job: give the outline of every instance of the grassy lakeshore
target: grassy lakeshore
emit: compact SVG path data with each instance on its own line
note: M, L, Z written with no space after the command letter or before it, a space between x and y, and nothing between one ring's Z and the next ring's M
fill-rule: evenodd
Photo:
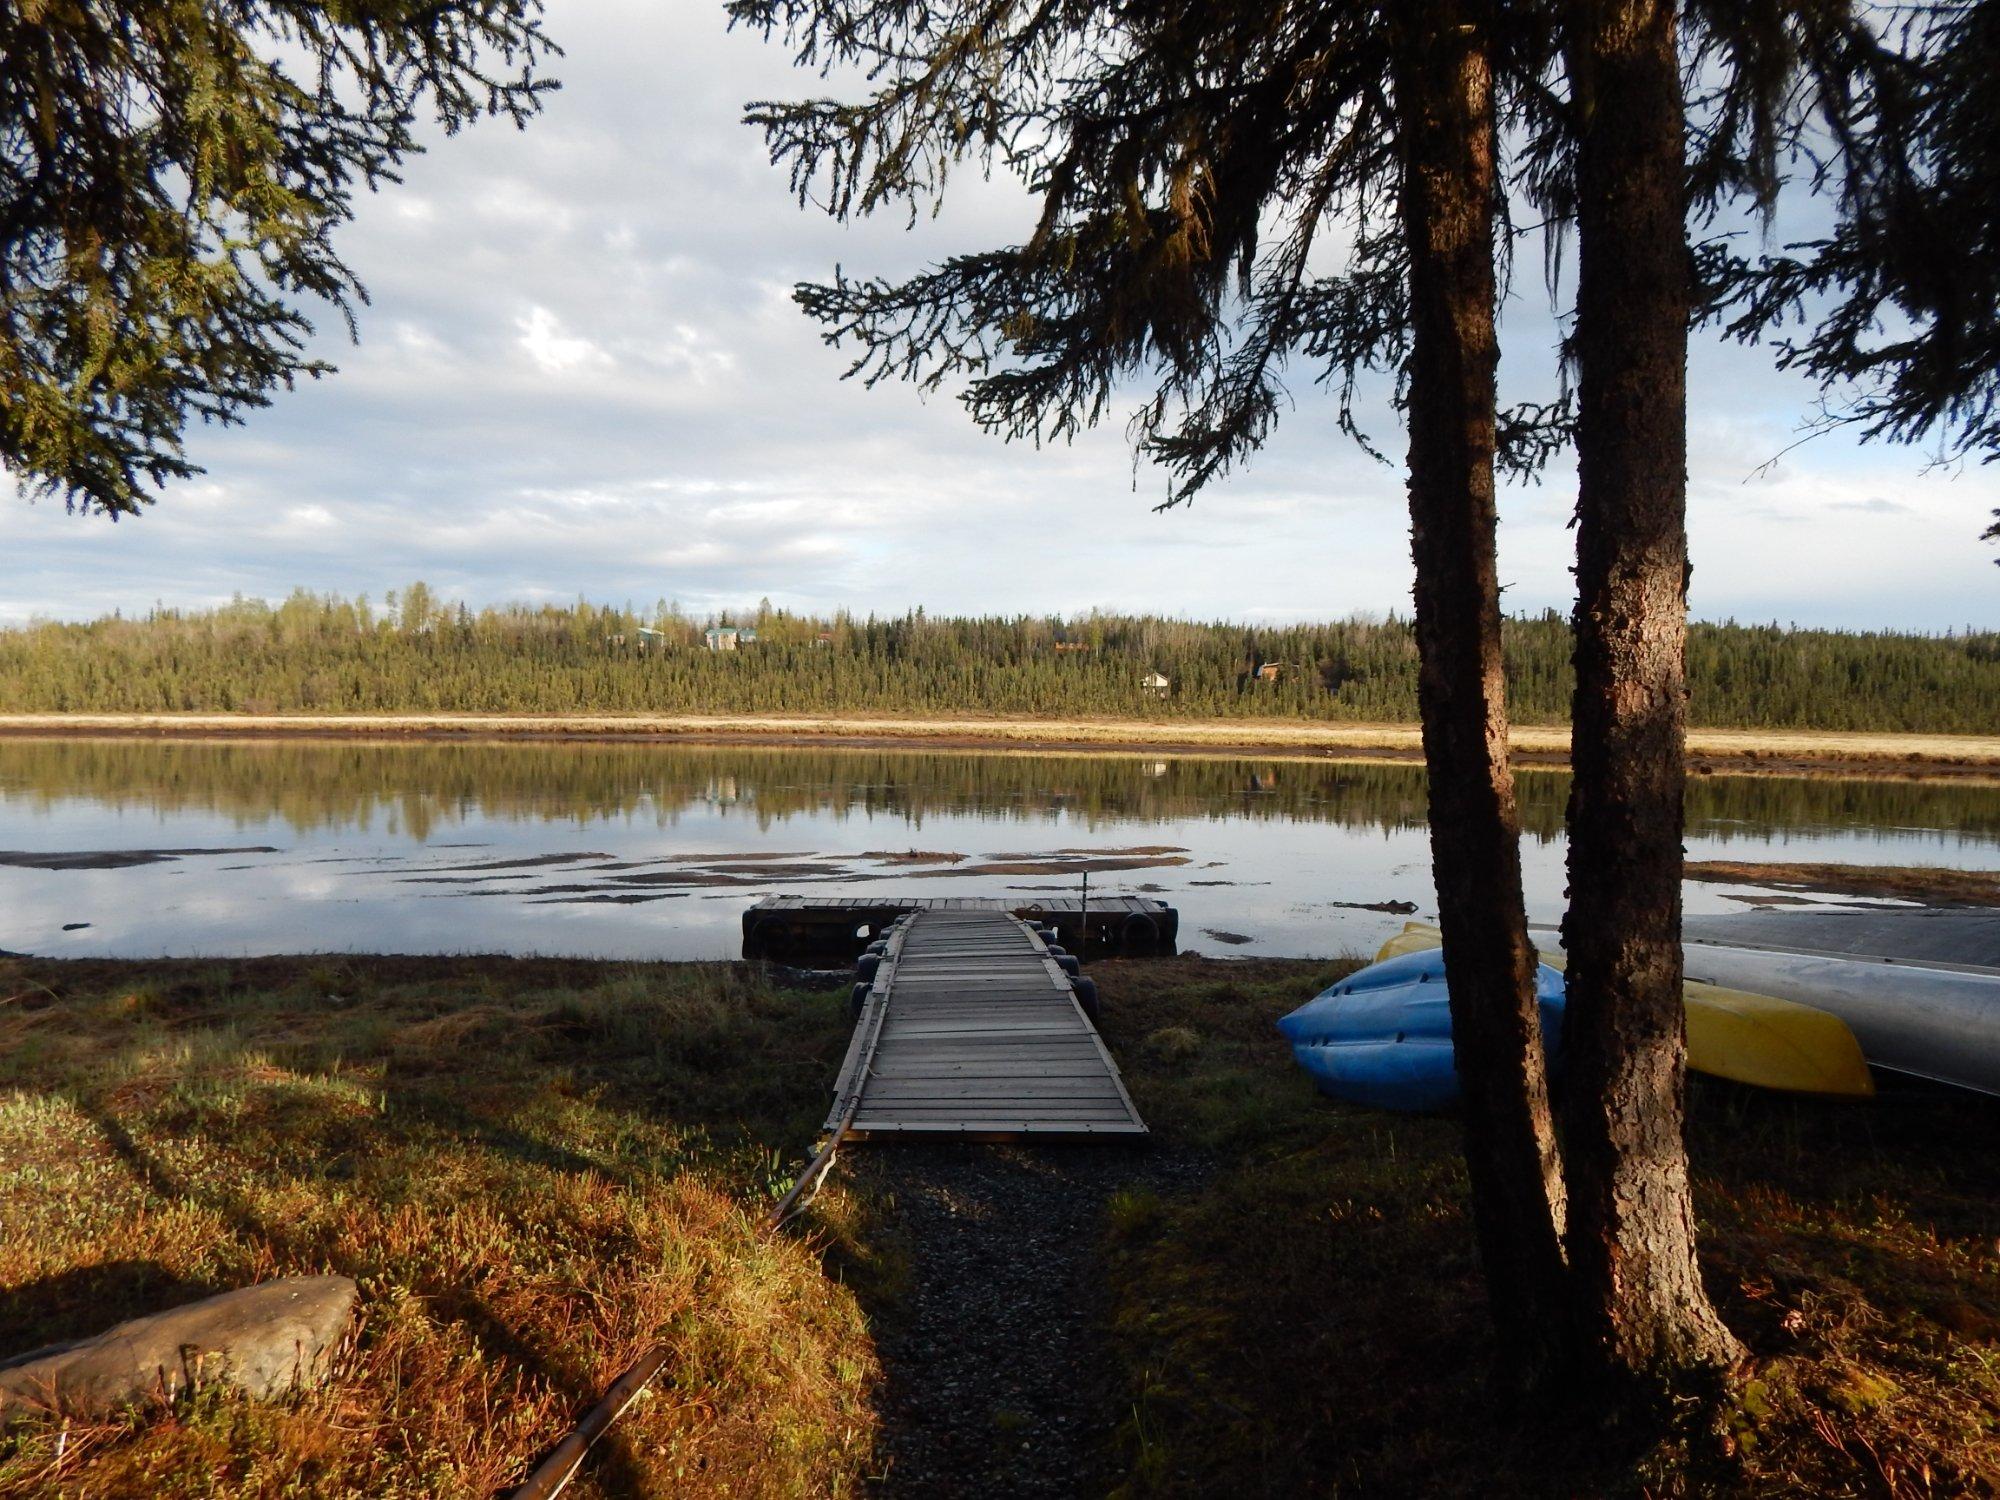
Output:
M222 961L0 961L0 1349L15 1350L272 1274L337 1269L362 1281L363 1325L328 1389L275 1407L205 1396L159 1420L20 1430L0 1448L0 1494L488 1494L518 1477L640 1345L664 1334L676 1350L665 1380L616 1427L576 1494L843 1494L865 1487L884 1461L870 1309L893 1313L903 1266L892 1207L839 1171L798 1236L764 1238L755 1225L812 1140L847 1032L840 995L785 987L748 967L459 958L317 958ZM1185 959L1096 964L1108 1038L1162 1152L1191 1166L1167 1188L1122 1189L1104 1200L1097 1237L1106 1388L1077 1391L1075 1412L1098 1438L1082 1493L1564 1493L1904 1495L2000 1491L2000 1107L1974 1097L1912 1093L1853 1108L1697 1087L1690 1124L1707 1267L1720 1304L1763 1361L1743 1407L1713 1426L1635 1441L1545 1428L1493 1405L1482 1383L1487 1344L1453 1121L1372 1114L1316 1099L1272 1032L1272 1020L1347 968L1343 962Z
M814 1133L846 1029L838 1008L733 968L504 959L333 959L0 965L0 1347L13 1352L271 1275L335 1270L363 1288L364 1328L328 1388L285 1406L200 1398L164 1421L30 1429L0 1450L0 1495L492 1495L521 1477L641 1347L664 1335L676 1346L671 1378L627 1417L623 1435L576 1493L851 1494L871 1451L870 1345L852 1296L825 1272L818 1246L761 1235L757 1219Z
M1216 754L1245 751L1291 757L1402 761L1422 758L1421 729L1415 724L1303 723L1297 720L1222 720L952 716L603 714L492 714L0 713L0 735L225 736L289 736L429 738L497 737L599 739L644 738L755 743L816 742L956 748ZM1688 733L1689 763L1698 771L2000 777L2000 736L1697 728ZM1510 735L1514 753L1524 764L1564 764L1570 736L1566 726L1515 725Z
M1691 1079L1688 1134L1706 1279L1719 1307L1758 1359L1741 1405L1716 1421L1637 1437L1545 1420L1496 1400L1485 1379L1491 1344L1468 1218L1458 1122L1365 1111L1312 1097L1270 1025L1339 967L1263 959L1226 964L1163 960L1096 966L1111 1040L1147 1120L1214 1158L1217 1168L1199 1193L1129 1195L1107 1206L1106 1271L1124 1385L1115 1452L1119 1494L1591 1495L1914 1496L2000 1493L2000 1104L1968 1094L1890 1092L1872 1105L1827 1104Z

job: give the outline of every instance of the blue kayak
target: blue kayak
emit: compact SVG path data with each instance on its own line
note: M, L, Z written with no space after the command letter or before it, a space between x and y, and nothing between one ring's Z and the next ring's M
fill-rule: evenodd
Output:
M1455 1104L1459 1096L1442 951L1433 948L1374 963L1341 981L1277 1022L1280 1030L1292 1044L1295 1058L1325 1094L1350 1102L1409 1112L1444 1110ZM1553 1069L1559 1061L1565 991L1562 974L1541 963L1536 983L1544 1044Z

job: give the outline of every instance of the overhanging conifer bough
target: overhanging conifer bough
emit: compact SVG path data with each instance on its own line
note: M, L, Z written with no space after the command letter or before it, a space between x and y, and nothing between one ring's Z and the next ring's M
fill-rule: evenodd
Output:
M539 70L557 51L542 31L540 0L20 0L0 7L0 464L23 489L114 516L138 511L164 483L196 473L182 441L191 422L236 422L282 388L331 368L304 351L313 328L304 309L317 302L348 320L367 293L333 246L333 232L352 215L356 190L394 181L427 118L451 133L484 114L524 123L553 84Z

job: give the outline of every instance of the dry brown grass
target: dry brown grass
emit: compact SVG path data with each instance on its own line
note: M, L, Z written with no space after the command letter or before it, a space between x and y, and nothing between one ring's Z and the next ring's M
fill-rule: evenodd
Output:
M826 996L773 991L735 968L455 960L335 960L144 964L0 964L0 1144L0 1349L94 1332L122 1318L278 1274L339 1271L361 1282L364 1317L329 1386L293 1402L265 1405L214 1395L124 1422L21 1429L0 1450L0 1493L11 1495L489 1495L515 1481L643 1345L663 1336L675 1349L664 1378L607 1441L577 1493L783 1495L851 1492L872 1451L872 1345L852 1297L827 1278L812 1245L762 1234L757 1218L812 1132L845 1024Z
M576 1494L853 1494L876 1462L875 1353L852 1283L886 1306L908 1269L880 1205L833 1185L816 1204L809 1241L760 1235L757 1220L814 1132L847 1030L840 997L773 989L741 966L617 965L534 960L324 958L217 963L5 962L0 981L0 1348L22 1348L273 1274L335 1270L360 1279L365 1315L329 1386L293 1402L262 1404L211 1394L142 1420L21 1431L0 1447L0 1493L24 1495L488 1495L517 1478L643 1344L664 1336L675 1349L666 1379L617 1426ZM1620 1433L1508 1409L1485 1382L1490 1339L1465 1210L1457 1123L1344 1109L1314 1097L1271 1022L1349 966L1338 962L1164 960L1096 965L1110 1042L1161 1145L1195 1167L1105 1204L1103 1290L1115 1376L1111 1389L1077 1392L1077 1414L1105 1434L1104 1487L1125 1494L1925 1496L2000 1492L2000 1104L1948 1093L1890 1094L1870 1107L1831 1106L1698 1086L1690 1130L1707 1271L1725 1314L1762 1360L1757 1379L1722 1418Z

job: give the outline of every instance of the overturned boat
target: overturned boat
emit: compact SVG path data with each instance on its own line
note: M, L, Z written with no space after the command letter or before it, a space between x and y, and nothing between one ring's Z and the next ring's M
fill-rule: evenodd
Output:
M1766 991L1839 1018L1852 1031L1869 1063L1882 1069L2000 1096L2000 969L1923 963L1690 941L1684 948L1685 971L1690 978Z
M1346 1101L1395 1110L1423 1112L1447 1109L1459 1095L1442 951L1434 945L1386 957L1335 984L1277 1022L1298 1061L1324 1093ZM1544 963L1537 970L1537 994L1544 1046L1554 1068L1559 1064L1564 991L1561 973Z
M1380 949L1376 963L1350 976L1279 1022L1298 1060L1325 1093L1355 1102L1406 1110L1449 1108L1458 1094L1439 929L1412 922ZM1712 982L1706 973L1684 985L1690 1069L1756 1087L1836 1098L1867 1098L1875 1092L1862 1045L1849 1025L1833 1011L1754 990ZM1537 973L1537 996L1552 1075L1559 1067L1562 1011L1566 1000L1560 950L1543 950Z

